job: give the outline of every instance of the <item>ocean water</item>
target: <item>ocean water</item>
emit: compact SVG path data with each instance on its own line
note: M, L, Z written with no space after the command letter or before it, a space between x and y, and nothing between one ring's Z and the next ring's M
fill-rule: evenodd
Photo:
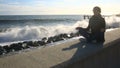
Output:
M74 29L79 26L80 27L84 27L85 29L88 25L88 21L90 20L86 19L84 20L82 15L12 15L14 16L10 15L11 16L4 15L6 16L0 16L0 44L8 43L12 42L16 42L28 40L40 40L44 37L48 37L57 35L62 33L66 33L68 34L78 32ZM106 25L107 30L108 29L119 28L120 26L120 17L114 16L108 16L110 17L105 17L107 27Z

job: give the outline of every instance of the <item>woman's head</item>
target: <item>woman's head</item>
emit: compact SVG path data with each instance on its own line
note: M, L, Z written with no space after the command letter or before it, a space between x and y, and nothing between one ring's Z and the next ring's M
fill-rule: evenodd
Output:
M97 6L93 8L93 11L94 15L99 15L101 12L101 8Z

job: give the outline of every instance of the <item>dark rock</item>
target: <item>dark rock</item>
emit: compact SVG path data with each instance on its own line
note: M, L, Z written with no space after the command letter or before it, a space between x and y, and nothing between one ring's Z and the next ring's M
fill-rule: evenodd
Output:
M73 38L71 37L75 37L78 36L74 33L70 33L70 37Z
M33 41L28 41L27 44L29 46L33 46Z
M42 46L46 44L46 42L44 41L37 41L38 44Z
M60 35L54 36L53 41L54 42L60 41L63 40L61 33Z
M33 43L33 47L39 46L41 44L38 44L38 41L34 41Z
M67 34L59 34L59 35L62 39L67 38Z
M69 38L68 34L62 34L62 37L67 39L68 38Z
M38 42L36 41L31 41L27 42L27 45L30 46L34 47L39 46Z
M30 48L30 46L26 44L29 42L25 41L22 43L23 50L24 49Z
M10 46L6 45L4 46L3 47L3 48L6 54L7 53L8 53L12 51L12 48Z
M0 54L1 56L4 52L4 50L2 46L0 46Z
M22 50L23 47L21 47L23 46L16 43L14 43L10 45L10 47L12 50L17 51Z
M24 43L28 43L28 41L23 41L25 42L21 42Z
M66 34L60 34L58 35L57 35L53 37L49 37L47 41L47 43L50 43L59 41L70 38L70 35Z
M47 43L52 43L54 41L54 37L49 37L47 41Z
M43 37L41 41L45 41L46 43L47 39L45 36L44 39Z

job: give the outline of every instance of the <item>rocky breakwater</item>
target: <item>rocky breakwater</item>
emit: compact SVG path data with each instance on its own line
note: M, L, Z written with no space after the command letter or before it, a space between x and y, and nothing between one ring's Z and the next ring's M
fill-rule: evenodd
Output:
M72 33L68 34L64 33L65 34L61 34L50 37L46 38L48 37L41 38L43 39L36 41L25 41L23 42L13 43L9 45L0 46L0 55L8 54L12 52L16 52L19 51L30 48L34 47L45 46L47 44L48 44L60 41L69 39L75 37L79 36L79 34L77 33Z

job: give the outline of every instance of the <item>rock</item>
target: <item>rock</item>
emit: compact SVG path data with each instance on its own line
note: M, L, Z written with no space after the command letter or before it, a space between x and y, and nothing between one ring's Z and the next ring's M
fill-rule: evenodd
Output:
M43 37L41 41L45 41L46 43L47 39L45 36L44 39Z
M34 47L39 46L38 42L36 41L31 41L27 42L27 45L30 46Z
M33 43L33 47L36 47L41 45L37 42L39 41L34 41Z
M47 43L52 43L54 41L54 37L49 37L47 41Z
M7 45L6 45L4 46L3 47L3 48L6 54L7 53L8 53L12 51L11 47Z
M0 46L0 54L1 56L4 52L4 50L2 46Z
M61 34L57 35L53 37L49 37L47 41L47 43L50 43L60 41L66 39L71 38L71 36L67 34Z
M62 34L62 37L65 39L69 38L68 34Z
M19 45L18 43L14 43L10 45L10 47L12 50L17 51L22 50L22 45Z
M63 40L63 39L61 35L56 35L58 36L54 36L53 41L54 42L60 41Z
M77 36L77 33L70 33L70 37L72 38Z
M44 41L37 41L38 44L42 46L46 44L46 42Z
M31 48L29 47L31 46L27 45L27 41L24 41L22 44L23 49L24 49Z
M27 46L33 46L33 41L28 41L27 44Z

